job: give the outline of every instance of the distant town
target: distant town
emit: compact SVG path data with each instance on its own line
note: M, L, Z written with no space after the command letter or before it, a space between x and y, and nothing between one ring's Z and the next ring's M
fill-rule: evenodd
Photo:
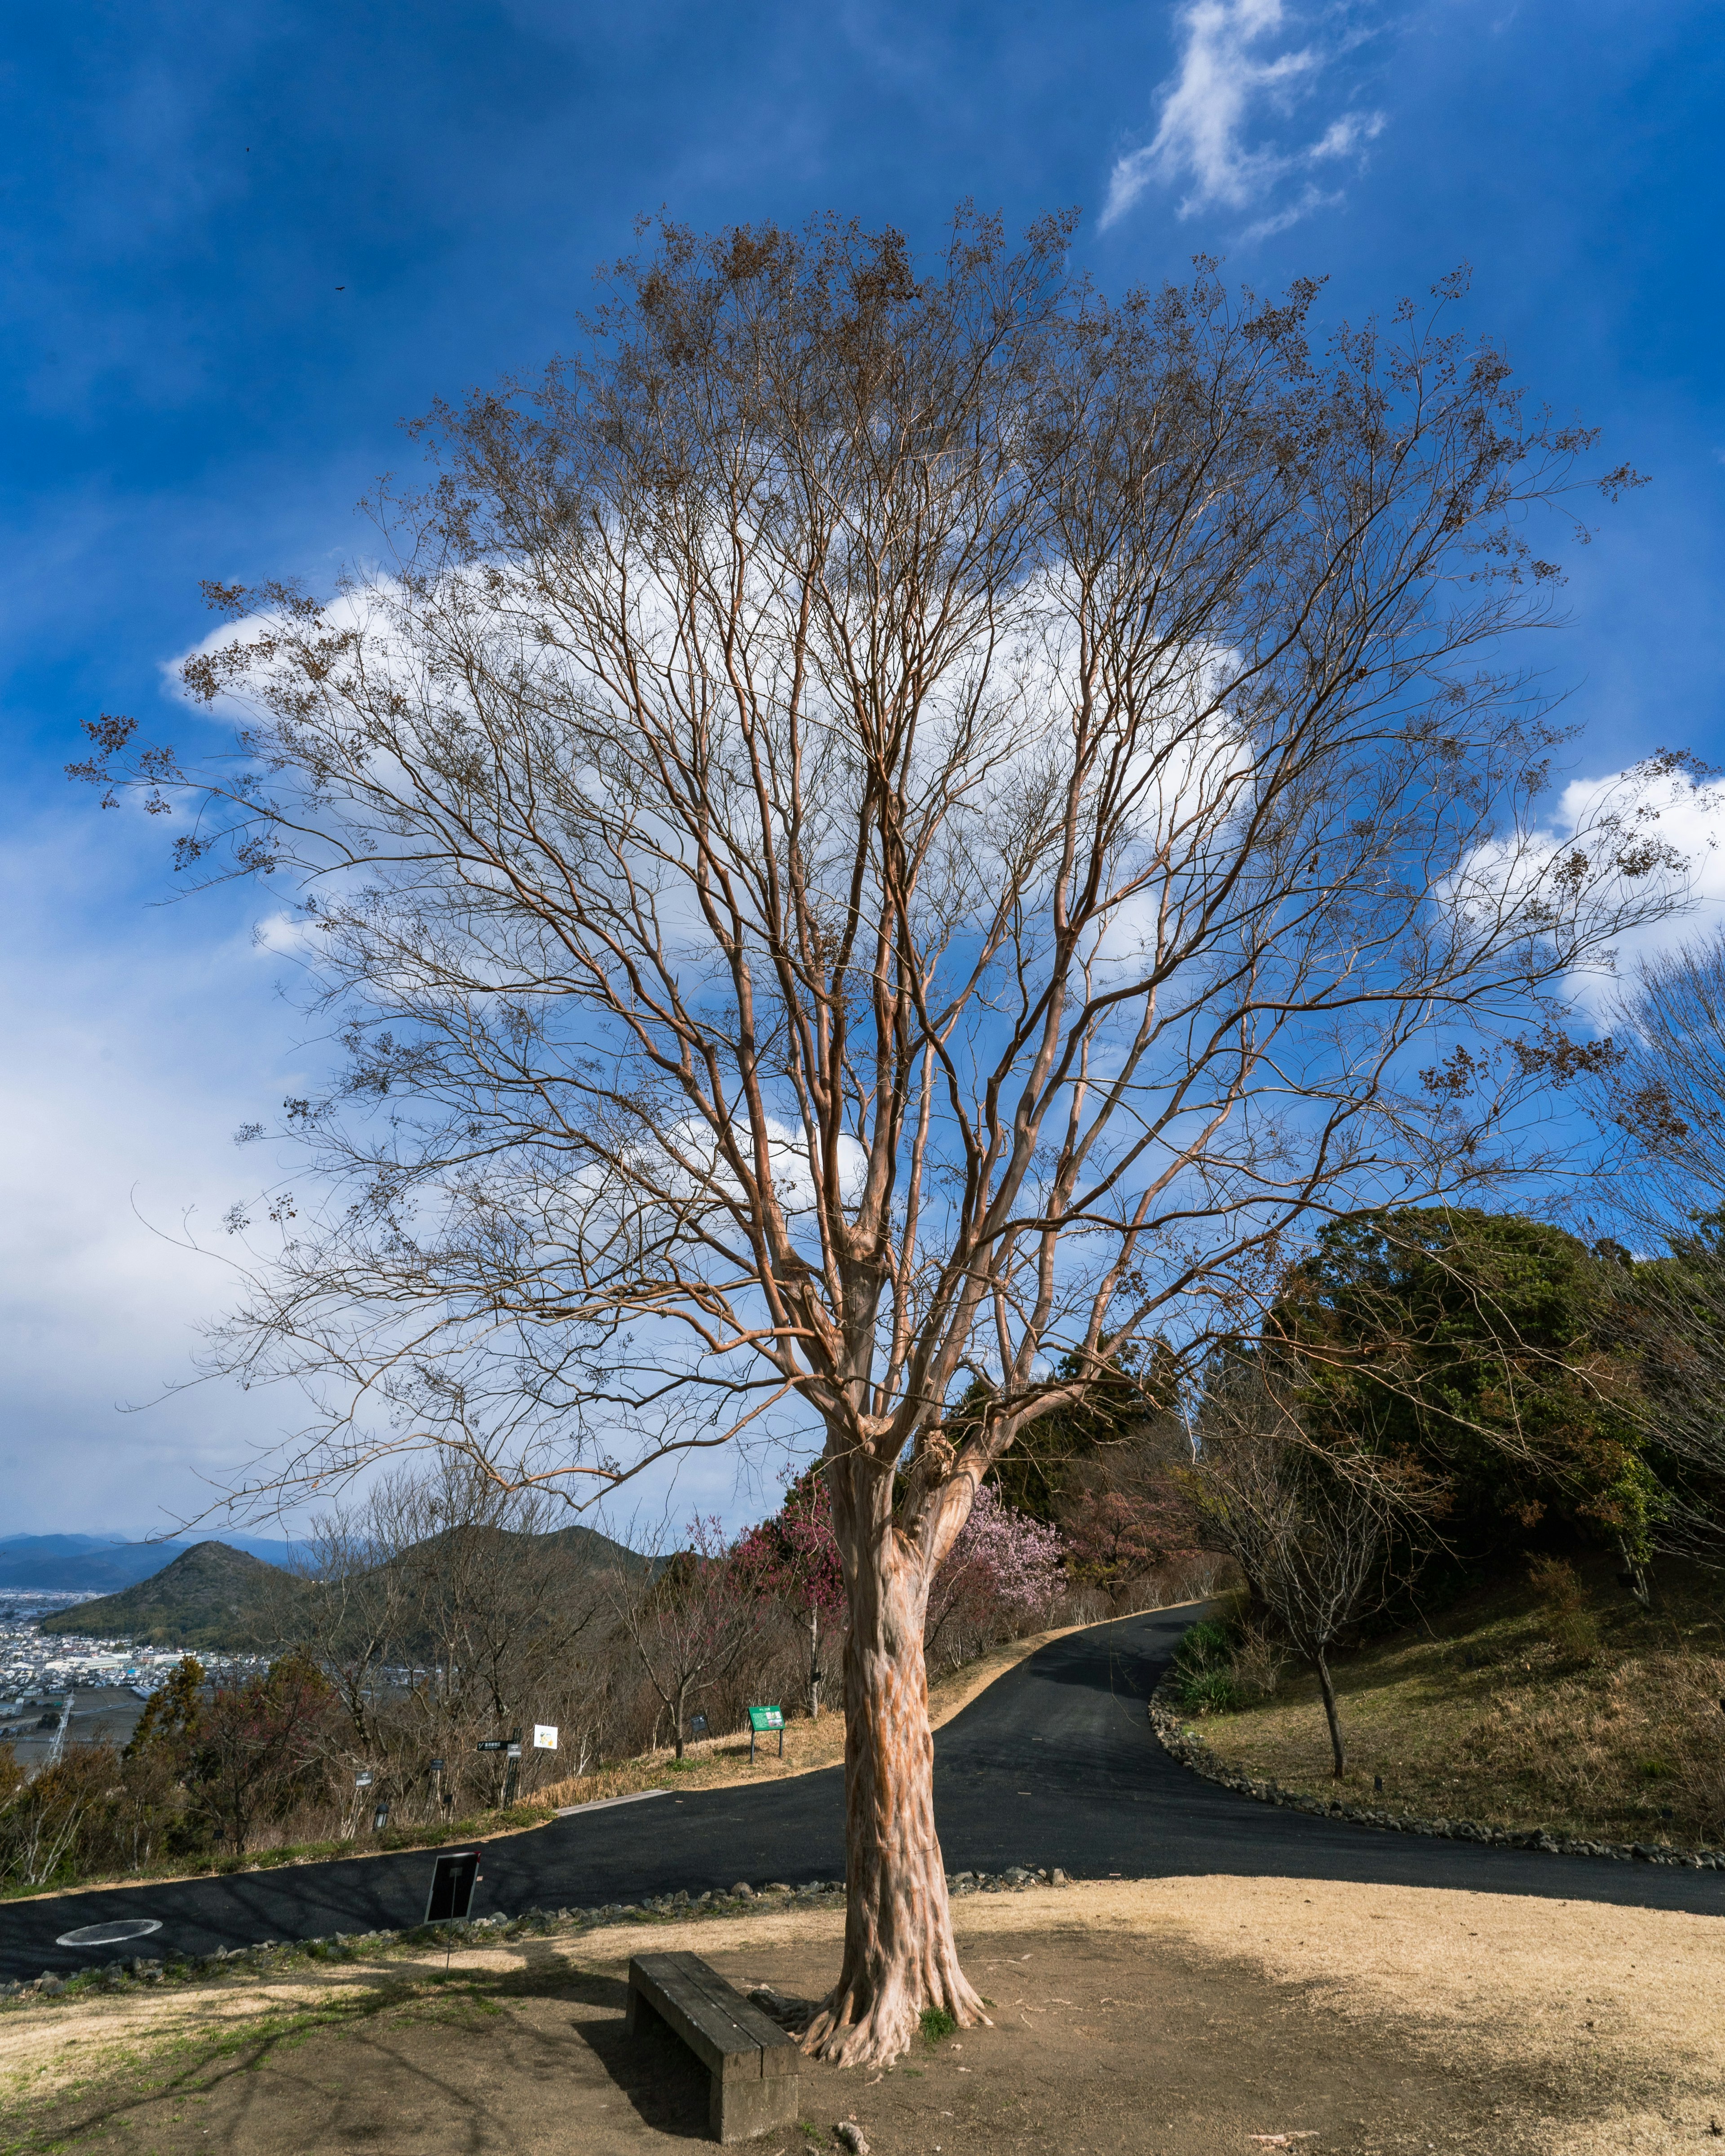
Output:
M28 1775L57 1760L68 1741L100 1738L124 1745L146 1700L190 1649L170 1645L134 1645L124 1640L71 1633L43 1635L39 1628L42 1619L100 1598L92 1591L0 1589L0 1742L10 1742ZM262 1666L262 1657L198 1656L213 1676L241 1673Z

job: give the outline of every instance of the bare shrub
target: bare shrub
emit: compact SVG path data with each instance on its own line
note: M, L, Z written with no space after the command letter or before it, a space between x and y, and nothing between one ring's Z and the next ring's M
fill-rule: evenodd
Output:
M315 1572L300 1629L308 1653L329 1678L341 1706L341 1732L331 1739L329 1768L350 1788L359 1773L371 1774L370 1799L388 1802L398 1825L501 1801L511 1778L506 1755L478 1751L479 1742L526 1735L539 1722L559 1729L557 1753L536 1752L526 1742L513 1779L518 1799L563 1774L583 1771L629 1732L633 1686L621 1683L603 1616L612 1605L607 1559L593 1558L583 1529L566 1530L564 1509L542 1491L511 1491L459 1455L441 1455L425 1470L385 1477L358 1505L327 1512L316 1524Z
M648 1683L660 1702L677 1759L684 1755L688 1717L695 1707L729 1678L754 1639L759 1608L734 1566L717 1521L696 1518L690 1522L691 1547L668 1558L646 1585L614 1573L609 1578L610 1606L619 1625L632 1645Z
M1275 1697L1291 1652L1286 1641L1260 1620L1246 1617L1239 1626L1234 1646L1234 1676L1243 1693L1250 1699L1266 1700Z
M1600 1639L1598 1620L1588 1607L1584 1586L1573 1564L1561 1557L1544 1555L1532 1561L1528 1577L1542 1607L1553 1644L1565 1661L1584 1663L1592 1661L1599 1651Z

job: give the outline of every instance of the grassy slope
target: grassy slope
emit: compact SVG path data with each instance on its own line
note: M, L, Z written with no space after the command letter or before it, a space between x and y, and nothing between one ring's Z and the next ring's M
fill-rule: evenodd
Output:
M1725 1841L1725 1583L1688 1568L1663 1568L1652 1612L1643 1612L1615 1583L1604 1561L1583 1571L1586 1610L1599 1644L1589 1653L1586 1624L1566 1626L1522 1582L1471 1594L1425 1625L1368 1645L1335 1666L1350 1769L1341 1794L1371 1800L1375 1775L1383 1777L1383 1804L1413 1815L1630 1840ZM1315 1794L1337 1794L1315 1679L1288 1674L1272 1699L1238 1712L1209 1716L1197 1726L1217 1753L1248 1771Z

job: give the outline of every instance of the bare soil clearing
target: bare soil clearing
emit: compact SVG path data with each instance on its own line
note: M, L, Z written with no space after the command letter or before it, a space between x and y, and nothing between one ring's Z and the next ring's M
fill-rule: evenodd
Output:
M1284 2146L1365 2156L1434 2148L1492 2156L1593 2156L1712 2145L1725 2063L1725 1926L1705 1917L1435 1891L1269 1880L1191 1879L1106 1884L959 1902L959 1945L995 2025L927 2046L882 2075L804 2066L801 2131L752 2143L768 2153L835 2146L833 2123L854 2117L878 2156L995 2151L1205 2156L1276 2145L1254 2136L1303 2135ZM634 2156L704 2143L705 2079L674 2042L624 2037L624 1970L631 1951L693 1948L734 1981L813 1997L838 1968L843 1911L828 1908L511 1944L440 1959L420 1955L264 1983L253 1980L0 2014L0 2151L226 2151L258 2156L362 2146L385 2155Z

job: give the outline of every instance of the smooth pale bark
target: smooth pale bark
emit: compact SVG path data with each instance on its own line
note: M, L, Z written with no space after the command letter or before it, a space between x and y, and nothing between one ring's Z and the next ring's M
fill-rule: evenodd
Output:
M838 1983L819 2010L804 2038L805 2051L843 2066L884 2065L906 2053L927 2007L944 2009L963 2027L988 2021L981 2001L959 1968L932 1801L932 1750L923 1645L927 1594L934 1563L891 1524L891 1476L853 1471L860 1503L834 1503L841 1546L851 1545L846 1567L850 1613L845 1666L847 1902L844 1959Z

